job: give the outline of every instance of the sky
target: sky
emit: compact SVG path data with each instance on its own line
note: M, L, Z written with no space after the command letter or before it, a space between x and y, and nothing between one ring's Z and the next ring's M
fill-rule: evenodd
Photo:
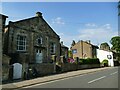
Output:
M64 44L65 45L69 47L71 46L72 40L74 40L77 42L80 40L85 40L83 41L90 40L91 40L91 43L99 46L101 43L106 42L111 46L110 43L109 44L111 38L118 35L118 15L117 2L3 2L2 5L2 14L4 14L8 16L7 23L6 23L7 25L9 21L17 21L23 19L29 18L35 16L35 13L38 12L38 11L43 13L43 17L53 29L60 37Z

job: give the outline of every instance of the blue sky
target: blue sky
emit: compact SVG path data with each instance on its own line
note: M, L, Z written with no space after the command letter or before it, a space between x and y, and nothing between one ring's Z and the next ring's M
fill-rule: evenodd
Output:
M50 3L44 2L28 2L24 3L16 2L17 3L11 2L8 3L6 2L2 3L2 13L9 16L8 17L7 22L10 21L15 21L35 16L35 13L38 11L42 12L44 18L59 36L60 36L62 42L63 40L64 42L64 44L69 47L72 42L72 40L76 40L74 41L78 42L78 40L91 40L92 43L98 45L99 45L103 42L109 42L111 38L112 37L118 35L118 16L117 2L77 2L73 3L67 2L68 3L62 2L55 3L51 2Z

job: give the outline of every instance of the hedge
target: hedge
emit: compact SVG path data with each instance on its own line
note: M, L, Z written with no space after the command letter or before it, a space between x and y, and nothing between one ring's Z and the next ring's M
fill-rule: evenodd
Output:
M84 65L85 64L100 64L100 62L98 58L89 58L85 59L79 59L78 64Z

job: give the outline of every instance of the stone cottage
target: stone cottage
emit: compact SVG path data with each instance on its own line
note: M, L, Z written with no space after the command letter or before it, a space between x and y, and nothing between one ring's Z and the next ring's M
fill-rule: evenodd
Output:
M73 54L73 58L77 58L75 57L82 58L97 58L97 50L95 49L98 49L98 46L94 45L91 44L89 40L87 41L81 41L83 40L79 41L76 43L75 42L75 46L74 44L71 48Z
M59 44L60 38L55 32L48 24L43 18L42 13L37 11L36 16L29 18L14 22L12 22L10 21L8 26L6 27L5 32L5 44L4 51L5 51L7 55L11 56L12 58L10 62L10 64L18 63L22 64L23 68L23 72L27 70L25 69L30 65L28 64L33 64L38 63L36 64L45 63L51 63L53 62L51 58L53 54L54 55L56 56L56 60L59 60L60 58L60 42Z
M67 62L68 56L68 50L69 48L67 46L63 45L63 41L61 41L60 47L61 45L61 50L60 54L61 58L63 58L64 61L62 62Z

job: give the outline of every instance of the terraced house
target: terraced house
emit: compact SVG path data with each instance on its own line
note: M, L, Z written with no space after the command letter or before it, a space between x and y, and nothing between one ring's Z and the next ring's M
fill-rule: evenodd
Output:
M71 48L73 54L73 58L77 58L75 57L82 58L97 58L97 52L98 46L94 45L91 44L89 40L87 41L81 41L83 40L79 41L76 43L75 42L75 46L74 44Z
M54 31L43 18L42 13L37 11L36 16L29 18L21 20L14 22L12 22L10 21L8 26L6 27L5 32L5 43L4 52L8 55L12 57L11 62L10 60L10 65L15 63L19 63L22 64L23 68L23 73L25 71L29 64L33 64L38 63L38 64L43 63L51 63L54 61L51 58L52 55L55 55L56 60L59 60L60 58L60 39L59 37Z

